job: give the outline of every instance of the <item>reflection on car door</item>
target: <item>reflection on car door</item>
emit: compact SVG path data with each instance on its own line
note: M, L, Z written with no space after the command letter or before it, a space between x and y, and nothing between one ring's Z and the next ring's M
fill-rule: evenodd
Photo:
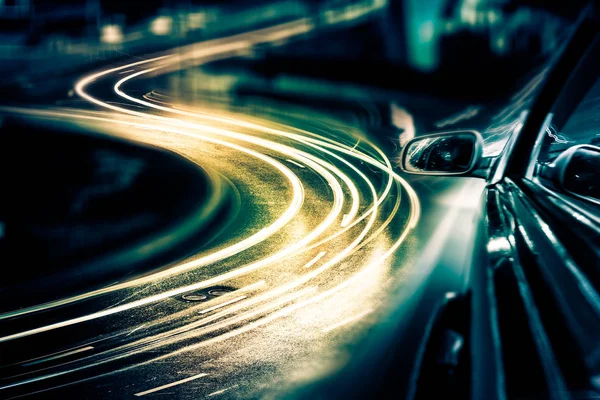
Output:
M597 36L549 109L533 149L520 149L521 154L528 153L533 155L520 169L513 168L502 180L488 188L484 202L485 211L481 223L477 247L482 249L479 257L487 268L473 268L473 287L479 286L480 295L474 295L473 308L474 319L482 318L489 322L472 331L473 350L487 353L474 355L473 368L487 368L495 378L473 383L475 393L495 393L497 398L523 398L558 399L592 395L600 388L600 210L595 202L572 194L545 178L541 171L571 147L582 143L594 144L600 132L600 85L597 80L600 69L600 43ZM587 171L596 174L595 182L600 181L600 171ZM494 361L485 365L482 360Z

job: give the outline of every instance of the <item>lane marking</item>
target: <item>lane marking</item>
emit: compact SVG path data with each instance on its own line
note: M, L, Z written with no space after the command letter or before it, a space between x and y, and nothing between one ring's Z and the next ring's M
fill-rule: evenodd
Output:
M374 310L370 309L359 314L341 321L322 330L322 332L326 333L355 321L361 319L372 312Z
M220 390L218 390L207 395L207 397L210 397L221 394L227 391L238 387L238 385L234 385L234 386Z
M315 257L302 267L305 268L309 268L312 266L326 254L326 252L324 251L322 251Z
M132 334L142 328L146 326L147 324L148 326L148 323L144 323L146 324L143 324L135 328L126 335L126 337Z
M246 296L240 296L225 302L206 309L198 312L201 314L204 314L217 309L244 299L248 297Z
M70 351L63 353L53 353L57 355L52 355L48 357L46 357L33 361L25 363L22 364L22 366L26 367L57 359L86 351L88 351L94 349L94 347L92 346L88 346L81 348Z
M151 389L141 392L134 394L138 397L142 396L162 390L168 388L175 386L194 380L209 375L206 373L202 373L197 375L196 375L168 384Z
M135 69L131 69L124 71L118 73L120 74L124 74L129 72L133 72L134 70Z

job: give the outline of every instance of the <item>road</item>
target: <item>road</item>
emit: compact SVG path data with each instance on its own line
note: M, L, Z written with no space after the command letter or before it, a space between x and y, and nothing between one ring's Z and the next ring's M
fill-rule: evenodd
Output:
M234 209L220 231L198 243L197 254L182 261L90 291L0 314L1 397L126 398L166 395L181 398L250 398L281 395L287 388L317 379L345 363L350 355L344 344L355 341L383 318L388 294L415 276L425 276L420 251L452 234L453 218L438 225L437 216L421 221L421 200L412 186L396 172L392 159L357 128L325 114L305 110L266 118L222 107L183 103L176 94L154 90L153 80L215 60L243 53L256 44L286 41L311 29L310 19L299 21L193 45L91 74L75 83L74 93L86 103L75 106L38 109L3 109L41 119L71 121L93 130L171 150L201 166L234 200ZM447 206L473 197L473 188L458 191L457 199L446 197ZM436 264L439 254L427 254L429 265ZM419 240L423 226L432 236Z

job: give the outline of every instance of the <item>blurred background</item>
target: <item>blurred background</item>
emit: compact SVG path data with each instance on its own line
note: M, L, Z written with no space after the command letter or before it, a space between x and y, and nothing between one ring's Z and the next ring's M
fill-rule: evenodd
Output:
M181 0L120 1L98 0L52 2L36 0L0 0L0 72L4 78L0 87L4 99L14 103L51 103L63 98L74 78L89 70L124 59L208 39L222 37L301 18L313 18L314 24L310 31L293 39L256 46L245 54L181 72L182 82L171 76L169 91L183 97L187 94L195 98L226 94L239 100L244 95L277 97L321 107L361 103L359 112L378 120L369 126L376 137L399 138L401 144L416 134L439 129L467 126L489 132L494 139L503 120L494 119L510 102L511 118L526 107L543 77L544 67L567 37L585 1L501 0L278 0L223 0L219 1ZM497 152L502 145L490 146L490 152Z
M254 1L240 0L205 1L181 0L118 1L108 0L67 0L56 2L33 0L1 0L0 4L2 68L11 69L33 58L41 59L44 55L68 57L71 63L83 62L82 57L88 59L113 57L115 51L136 52L163 44L170 45L209 36L216 36L254 28L274 22L322 13L321 21L324 26L345 19L354 19L357 14L368 15L377 10L377 14L365 19L354 36L343 44L321 43L303 48L301 54L307 57L319 55L329 58L357 58L367 56L375 62L387 62L424 71L449 70L460 66L474 68L518 59L528 65L520 63L514 67L524 68L553 52L564 34L565 23L575 17L584 2L576 0L567 2L534 0L376 0L363 1L317 0Z

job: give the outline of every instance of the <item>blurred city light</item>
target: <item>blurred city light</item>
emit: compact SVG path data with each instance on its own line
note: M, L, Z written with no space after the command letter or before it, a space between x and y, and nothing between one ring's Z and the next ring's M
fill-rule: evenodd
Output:
M151 32L156 35L167 35L172 32L173 18L166 16L160 16L155 19L151 22L150 29Z
M101 42L109 44L114 44L119 43L123 41L123 36L121 28L119 25L106 25L102 27L101 39L100 37Z

